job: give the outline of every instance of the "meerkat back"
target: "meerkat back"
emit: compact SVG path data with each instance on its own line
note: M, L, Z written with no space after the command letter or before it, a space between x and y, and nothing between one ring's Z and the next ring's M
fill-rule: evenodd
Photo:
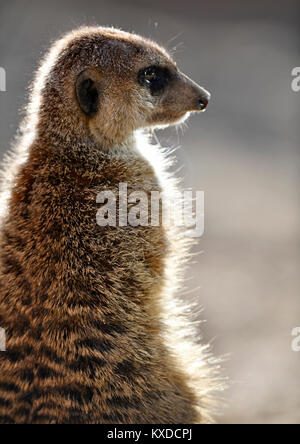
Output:
M142 129L178 123L192 112L203 111L208 104L209 94L181 73L167 52L156 44L139 36L108 28L93 27L76 30L55 43L43 61L34 80L26 117L22 125L18 143L3 168L1 190L0 264L0 326L6 335L6 351L0 352L0 423L35 424L152 423L206 423L211 421L211 393L216 387L203 349L184 336L189 326L174 297L188 249L188 244L180 230L161 224L130 225L120 210L120 183L128 193L139 191L149 196L152 191L171 193L176 189L176 180L167 174L167 159L160 148L152 146L145 137L137 136ZM116 196L115 224L102 224L97 222L102 206L101 194Z

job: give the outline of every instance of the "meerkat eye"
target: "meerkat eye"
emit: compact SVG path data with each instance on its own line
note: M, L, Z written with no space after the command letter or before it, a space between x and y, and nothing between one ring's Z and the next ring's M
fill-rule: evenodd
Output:
M152 81L157 79L157 76L156 69L149 67L151 68L147 68L144 73L144 78L147 83L153 82Z
M139 83L143 86L149 88L152 94L160 92L165 88L169 81L171 77L169 70L167 68L163 68L159 66L149 66L151 67L144 68L139 71L138 78Z

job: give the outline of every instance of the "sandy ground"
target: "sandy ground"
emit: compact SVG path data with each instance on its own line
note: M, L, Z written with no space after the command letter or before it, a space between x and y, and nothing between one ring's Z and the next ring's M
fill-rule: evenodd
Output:
M0 152L5 153L19 123L18 109L24 104L24 92L39 58L49 41L64 31L84 23L112 24L153 37L174 51L176 59L185 72L212 92L214 98L206 115L192 118L184 135L173 130L158 134L161 141L174 146L183 145L177 152L180 165L184 165L185 185L205 192L206 204L205 219L206 225L205 234L194 251L201 253L190 268L183 297L196 301L204 310L202 316L206 320L201 329L205 341L212 341L216 355L227 355L223 372L231 379L231 388L224 396L228 406L219 421L227 423L300 423L300 354L291 350L292 329L300 325L300 280L299 273L300 251L300 231L299 184L300 180L299 119L300 94L291 91L291 69L300 64L297 1L273 2L268 0L247 2L228 1L194 2L167 1L161 2L127 1L58 1L46 2L13 0L0 2L0 65L7 70L7 93L0 93Z

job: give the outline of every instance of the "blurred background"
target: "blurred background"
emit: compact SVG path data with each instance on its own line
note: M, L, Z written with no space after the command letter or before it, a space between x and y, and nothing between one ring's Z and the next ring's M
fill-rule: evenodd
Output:
M213 99L206 114L192 117L184 134L173 129L157 133L161 143L181 147L177 152L179 163L184 166L185 185L195 190L204 190L206 197L206 232L195 251L201 253L190 269L183 297L196 301L204 310L201 316L208 321L202 324L203 340L212 342L216 355L229 354L224 371L233 383L225 396L227 407L219 420L223 423L300 423L300 354L291 350L292 329L300 325L300 199L300 153L299 140L300 94L291 90L291 70L300 64L299 25L299 0L247 0L209 0L151 0L58 0L44 1L2 0L0 4L0 66L5 68L7 75L7 92L0 92L0 157L7 151L20 121L18 110L25 104L25 91L39 60L51 41L66 31L83 24L112 25L153 38L169 49L184 72L212 92Z

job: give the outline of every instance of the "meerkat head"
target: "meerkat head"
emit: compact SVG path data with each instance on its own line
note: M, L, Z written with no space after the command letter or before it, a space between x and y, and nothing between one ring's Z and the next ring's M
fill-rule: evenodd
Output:
M156 44L139 36L110 28L82 28L68 35L52 48L52 59L50 72L46 77L46 84L43 90L43 109L46 113L51 111L51 119L48 114L47 127L56 121L56 127L65 124L65 128L60 130L60 134L66 133L67 127L73 134L77 132L95 137L106 148L125 142L136 129L174 124L184 119L190 112L205 111L211 95L182 73L167 52Z

